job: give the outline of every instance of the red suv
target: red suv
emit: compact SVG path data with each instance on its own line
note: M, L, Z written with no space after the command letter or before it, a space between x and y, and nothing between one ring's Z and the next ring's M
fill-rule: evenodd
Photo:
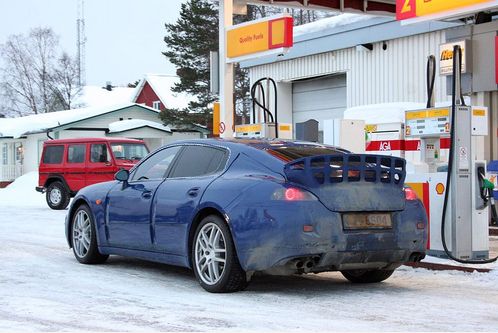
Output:
M46 200L50 208L58 210L65 209L69 203L70 199L82 188L89 185L114 179L114 174L120 169L129 169L141 159L148 154L148 148L142 140L119 138L79 138L75 139L66 139L45 141L39 168L39 181L36 190L41 193L46 192Z

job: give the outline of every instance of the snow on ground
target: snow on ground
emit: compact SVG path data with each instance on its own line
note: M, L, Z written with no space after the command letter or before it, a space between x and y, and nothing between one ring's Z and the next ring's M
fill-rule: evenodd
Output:
M66 211L52 211L45 205L43 195L35 192L36 176L29 174L5 189L0 189L0 331L221 331L236 330L295 331L299 330L356 331L498 331L498 270L487 273L472 273L423 270L401 266L387 282L371 285L354 285L349 283L338 273L285 277L256 276L246 291L233 294L209 294L199 286L190 270L116 256L112 256L105 265L82 265L75 260L64 239L64 220Z

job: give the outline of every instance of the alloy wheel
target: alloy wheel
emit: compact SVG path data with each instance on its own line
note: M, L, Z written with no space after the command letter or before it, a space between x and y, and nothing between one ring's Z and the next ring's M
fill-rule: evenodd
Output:
M90 219L88 215L84 210L79 210L74 219L74 223L72 232L73 238L73 246L76 254L81 258L85 256L88 252L90 247L91 237L91 223Z
M222 231L215 223L206 223L198 233L195 244L195 264L199 275L203 282L209 285L214 285L221 279L225 269L226 259L226 242Z

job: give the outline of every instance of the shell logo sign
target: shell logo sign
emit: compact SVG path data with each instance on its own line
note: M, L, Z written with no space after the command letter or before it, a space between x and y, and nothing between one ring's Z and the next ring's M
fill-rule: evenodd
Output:
M396 20L403 20L419 18L436 19L461 15L463 14L470 13L498 6L498 1L494 0L396 0Z
M232 62L244 60L254 57L277 53L285 53L293 44L293 18L287 15L281 15L276 17L272 17L260 20L252 21L227 28L226 34L227 52L227 61Z

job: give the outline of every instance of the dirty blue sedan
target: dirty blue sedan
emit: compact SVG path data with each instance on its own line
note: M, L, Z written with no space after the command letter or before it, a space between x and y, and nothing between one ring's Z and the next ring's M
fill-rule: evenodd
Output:
M119 171L115 176L116 180L86 187L74 198L66 218L66 233L68 242L79 262L86 264L102 263L111 255L121 255L192 268L201 286L209 292L232 292L245 289L255 271L283 275L339 271L349 280L356 283L380 282L388 278L403 263L420 261L425 255L427 236L427 217L422 204L411 188L405 187L405 161L397 157L351 153L335 147L307 142L272 140L226 140L209 139L177 142L163 147L151 153L132 169Z

